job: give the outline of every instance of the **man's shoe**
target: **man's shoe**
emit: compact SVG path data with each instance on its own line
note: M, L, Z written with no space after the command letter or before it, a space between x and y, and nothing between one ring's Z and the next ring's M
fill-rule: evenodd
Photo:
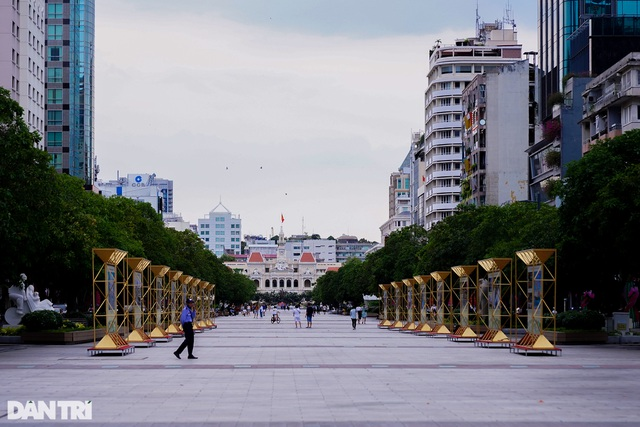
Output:
M199 358L193 355L189 355L188 358L189 359L197 359Z
M176 358L181 359L180 355L177 351L173 353L176 357Z

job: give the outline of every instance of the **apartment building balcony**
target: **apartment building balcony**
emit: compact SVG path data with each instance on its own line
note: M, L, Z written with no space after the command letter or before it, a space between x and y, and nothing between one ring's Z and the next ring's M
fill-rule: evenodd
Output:
M432 129L435 130L444 130L459 129L459 122L449 121L447 122L440 122L432 123Z
M455 153L451 154L433 154L431 158L433 162L459 162L461 161L461 157L460 153Z
M459 114L463 113L459 105L448 105L444 106L440 105L442 106L432 106L430 107L430 111L431 115L436 114L443 113Z

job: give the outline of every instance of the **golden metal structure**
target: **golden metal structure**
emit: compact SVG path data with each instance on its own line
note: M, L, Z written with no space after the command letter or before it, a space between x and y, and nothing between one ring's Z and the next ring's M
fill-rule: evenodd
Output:
M534 352L557 355L562 350L555 346L556 338L556 294L557 256L555 249L530 249L516 252L515 262L516 290L514 296L514 304L516 308L516 329L521 328L526 329L526 334L511 347L511 352Z
M512 290L512 269L510 268L511 258L489 258L478 261L478 277L482 277L478 281L478 298L477 309L481 322L487 329L475 342L475 346L486 347L510 347L512 343L503 330L512 328L512 314L510 309Z
M435 324L432 329L433 330L425 335L437 337L442 336L448 336L451 332L453 322L453 318L451 310L451 290L450 279L451 273L448 271L437 271L430 273L435 281L435 297L436 301L435 320ZM449 327L446 326L447 323Z
M148 293L147 306L149 308L147 312L147 320L145 324L154 327L148 333L149 337L155 341L160 342L168 342L172 340L172 336L165 330L166 323L164 323L166 306L165 284L165 279L171 267L160 265L151 265L148 270L150 275L149 281L150 287L150 292Z
M153 347L156 343L146 333L143 321L146 320L146 311L145 302L147 299L149 291L148 275L143 274L151 262L147 259L135 257L128 257L125 259L126 275L126 291L124 294L124 326L129 334L126 339L127 342L137 347Z
M478 321L476 310L476 303L478 292L476 283L477 269L477 265L462 265L451 267L456 278L452 285L451 294L451 315L454 323L458 327L447 338L454 341L475 341L478 337L476 333L471 326L472 324L477 327Z
M381 320L378 325L379 328L388 329L393 323L390 317L389 303L392 298L389 291L392 285L388 284L379 284L379 288L381 289L382 293L381 299L382 301L382 305Z
M126 251L114 248L93 248L92 253L92 283L93 281L92 303L94 338L94 345L88 349L91 355L98 355L112 353L124 355L132 353L136 350L119 336L122 315L117 313L123 313L122 303L126 290L126 273L123 261L127 255ZM106 333L98 343L96 330L104 327Z
M419 314L418 323L413 333L418 334L424 334L432 331L431 325L429 324L431 312L431 307L433 304L433 279L431 275L418 275L420 276L413 276L417 283L417 292L416 292L418 299Z
M407 279L403 279L404 287L403 291L404 297L404 302L406 309L406 321L400 330L403 332L413 332L416 328L417 324L415 320L417 316L416 305L416 287L417 281L413 278L409 278Z
M392 301L394 302L395 312L394 320L391 326L389 326L389 329L399 329L403 327L405 323L404 319L406 319L406 305L405 307L406 300L404 296L404 283L400 281L392 281L391 284L393 290L392 292L394 296Z
M179 280L183 273L182 271L171 270L166 273L167 279L165 286L165 290L164 294L167 300L165 311L163 311L163 325L167 325L165 331L172 336L177 336L184 335L180 328L179 313L182 308L180 298L180 287Z

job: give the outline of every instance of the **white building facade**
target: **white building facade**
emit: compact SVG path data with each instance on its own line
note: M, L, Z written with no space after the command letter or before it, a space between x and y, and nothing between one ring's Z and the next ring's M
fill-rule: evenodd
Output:
M463 157L461 136L463 115L461 99L463 89L478 74L490 71L501 65L512 63L521 59L523 49L517 43L515 24L511 29L501 22L480 24L476 38L458 39L454 45L435 45L429 55L428 87L425 93L425 128L424 139L420 139L414 150L415 162L419 177L414 209L414 216L420 225L429 230L434 224L452 214L461 200L461 166Z
M253 281L258 292L277 292L281 291L301 293L312 290L320 277L328 271L336 270L340 267L340 263L319 262L311 252L302 252L297 260L292 259L287 253L287 242L281 229L277 246L276 256L265 256L257 251L252 252L246 262L225 262L226 266L238 273L244 274Z
M388 236L393 232L411 224L411 190L412 186L411 171L411 153L410 151L398 170L390 174L388 193L388 208L389 216L387 221L380 227L381 235L381 243L383 244Z
M225 254L241 254L241 220L239 215L233 215L221 202L202 218L198 219L198 235L203 241L206 247L219 257Z
M173 212L173 181L161 178L157 178L155 174L147 174L143 173L139 174L127 174L126 177L118 177L116 180L104 181L99 180L95 182L95 186L104 197L120 196L143 202L150 203L158 212L162 212L164 216Z
M24 110L24 119L30 130L39 132L43 137L39 144L39 149L44 149L45 113L45 0L0 0L0 85L10 91L11 98L19 103Z
M462 105L464 116L462 138L464 151L461 187L462 203L478 205L500 205L528 199L528 157L530 120L529 109L530 69L528 60L521 60L478 75L467 85L462 94Z

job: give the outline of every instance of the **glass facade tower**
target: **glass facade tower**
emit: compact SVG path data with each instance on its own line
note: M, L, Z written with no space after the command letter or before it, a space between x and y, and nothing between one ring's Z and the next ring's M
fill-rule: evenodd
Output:
M93 119L94 111L94 52L95 30L95 0L46 0L46 66L47 70L46 91L46 107L45 148L52 156L51 161L57 171L81 178L87 186L93 185L95 179Z

